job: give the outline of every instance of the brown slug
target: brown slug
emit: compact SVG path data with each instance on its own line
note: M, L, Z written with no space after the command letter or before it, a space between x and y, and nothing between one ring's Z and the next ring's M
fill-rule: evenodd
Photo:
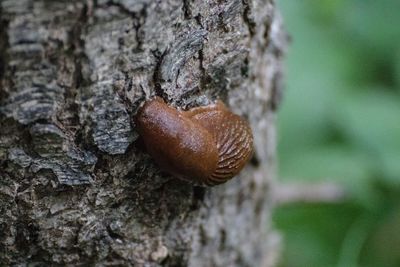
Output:
M179 178L203 185L217 185L225 182L239 173L251 157L253 150L253 138L251 129L246 121L239 116L229 111L225 105L220 101L208 106L194 108L187 111L182 111L168 106L161 98L157 97L146 102L138 111L136 121L139 133L144 141L148 153L152 156L162 169Z

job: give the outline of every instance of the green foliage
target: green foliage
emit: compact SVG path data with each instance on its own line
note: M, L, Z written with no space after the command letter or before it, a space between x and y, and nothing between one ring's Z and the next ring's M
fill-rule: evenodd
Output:
M342 184L351 194L352 198L345 203L334 205L297 205L278 208L274 218L286 239L286 247L283 258L282 266L308 267L313 266L336 266L341 267L364 266L400 267L400 0L278 0L289 33L293 40L287 56L287 74L285 96L279 115L279 147L280 177L283 182L296 181L314 182L319 181L332 181Z

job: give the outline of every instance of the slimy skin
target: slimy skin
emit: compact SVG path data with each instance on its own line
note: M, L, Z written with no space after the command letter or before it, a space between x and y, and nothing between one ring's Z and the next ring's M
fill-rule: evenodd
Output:
M191 109L187 111L181 111L169 106L161 99L157 97L146 102L139 110L136 117L138 131L144 141L147 151L154 159L162 169L178 178L191 181L196 184L212 186L226 182L240 172L249 160L253 152L253 135L248 123L239 116L229 111L220 100L211 105Z

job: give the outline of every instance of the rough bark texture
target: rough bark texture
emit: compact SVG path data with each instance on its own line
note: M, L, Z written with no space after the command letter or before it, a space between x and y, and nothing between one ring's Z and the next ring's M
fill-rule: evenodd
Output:
M71 265L132 266L271 266L278 251L277 236L270 226L271 204L269 190L274 174L275 133L274 114L279 98L281 74L281 56L285 41L273 0L204 1L200 0L99 0L95 1L1 0L0 12L0 265L37 266ZM235 112L247 118L253 128L256 152L252 161L240 175L226 184L212 188L197 187L162 173L140 145L133 118L140 103L154 95L160 95L172 105L183 108L203 105L220 98Z

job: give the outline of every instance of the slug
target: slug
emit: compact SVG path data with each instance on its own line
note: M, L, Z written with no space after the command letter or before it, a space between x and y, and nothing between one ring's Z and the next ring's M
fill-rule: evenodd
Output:
M187 111L178 110L167 105L159 96L146 102L138 111L136 118L137 129L143 140L147 151L154 159L162 169L178 178L190 181L196 184L210 186L224 183L240 172L249 160L253 152L253 135L248 123L239 116L229 111L227 107L220 101L210 105L191 109Z

